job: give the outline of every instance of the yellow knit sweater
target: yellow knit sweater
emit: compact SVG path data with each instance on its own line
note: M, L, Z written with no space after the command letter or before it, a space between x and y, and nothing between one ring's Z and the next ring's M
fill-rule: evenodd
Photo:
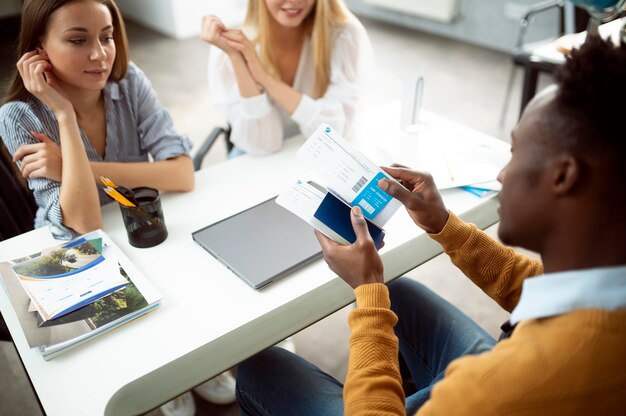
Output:
M499 342L491 352L459 358L448 366L444 379L434 387L429 401L418 411L418 415L626 415L626 310L608 311L597 309L584 309L549 318L521 321L509 339ZM351 330L349 368L344 390L345 415L405 415L404 398L398 367L398 343L392 329L398 319L389 309L390 304L387 286L380 284L368 284L355 289L358 307L348 316ZM451 213L450 218L441 233L431 236L441 244L454 263L476 284L505 309L511 311L519 300L523 279L544 273L541 263L519 254L495 241L474 226L463 222Z

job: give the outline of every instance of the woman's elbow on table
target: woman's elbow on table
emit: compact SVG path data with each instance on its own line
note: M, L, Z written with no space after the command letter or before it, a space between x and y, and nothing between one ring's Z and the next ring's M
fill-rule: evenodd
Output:
M63 225L68 228L74 230L77 234L82 235L98 229L102 229L103 223L102 218L99 213L95 218L92 216L87 216L83 218L75 218L71 221L65 221Z

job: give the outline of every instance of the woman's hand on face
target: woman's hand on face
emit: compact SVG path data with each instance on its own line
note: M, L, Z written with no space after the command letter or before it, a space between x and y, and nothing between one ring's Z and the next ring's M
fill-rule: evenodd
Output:
M13 162L21 161L21 173L24 178L45 178L61 182L62 164L61 148L47 136L41 133L31 132L32 135L40 141L40 143L22 146L18 148L13 157Z
M219 18L213 15L209 15L204 17L203 15L201 27L201 39L206 42L211 44L221 49L228 54L237 52L228 44L227 39L223 38L223 33L228 30Z
M52 66L45 54L38 51L31 51L23 55L17 63L17 68L24 83L25 88L32 94L52 110L57 116L60 112L67 111L73 111L72 105L62 92L52 71Z
M224 31L223 35L230 46L242 55L252 76L257 83L263 86L270 76L262 64L260 59L253 44L241 30L235 29Z

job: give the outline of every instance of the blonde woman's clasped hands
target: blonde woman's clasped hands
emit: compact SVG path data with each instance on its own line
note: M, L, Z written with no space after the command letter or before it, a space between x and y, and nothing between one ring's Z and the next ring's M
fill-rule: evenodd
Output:
M211 44L221 49L229 55L236 50L228 45L228 40L223 36L228 30L219 18L213 15L209 15L202 18L201 31L201 39L206 42Z
M201 39L221 49L228 54L232 58L235 53L241 56L245 62L249 73L257 84L264 85L270 77L268 73L261 62L254 45L241 29L228 29L217 16L210 15L203 17L201 33Z

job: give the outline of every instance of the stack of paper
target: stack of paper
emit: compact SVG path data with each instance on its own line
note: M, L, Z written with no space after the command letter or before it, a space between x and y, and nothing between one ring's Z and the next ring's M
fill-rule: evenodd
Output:
M162 296L100 229L61 246L45 249L40 252L0 264L0 279L16 312L29 346L37 349L47 360L96 336L146 313L159 306Z
M33 258L16 264L12 268L21 284L44 321L57 318L89 304L126 286L129 282L117 269L117 264L113 261L107 261L102 253L102 241L100 237L88 241L83 237L61 246L46 249Z
M438 189L445 189L470 185L484 189L500 190L499 185L496 180L498 174L510 158L510 145L504 142L476 132L470 136L452 128L431 128L425 127L423 131L414 134L404 133L399 133L384 143L382 150L387 153L390 160L417 170L427 171L433 176Z

